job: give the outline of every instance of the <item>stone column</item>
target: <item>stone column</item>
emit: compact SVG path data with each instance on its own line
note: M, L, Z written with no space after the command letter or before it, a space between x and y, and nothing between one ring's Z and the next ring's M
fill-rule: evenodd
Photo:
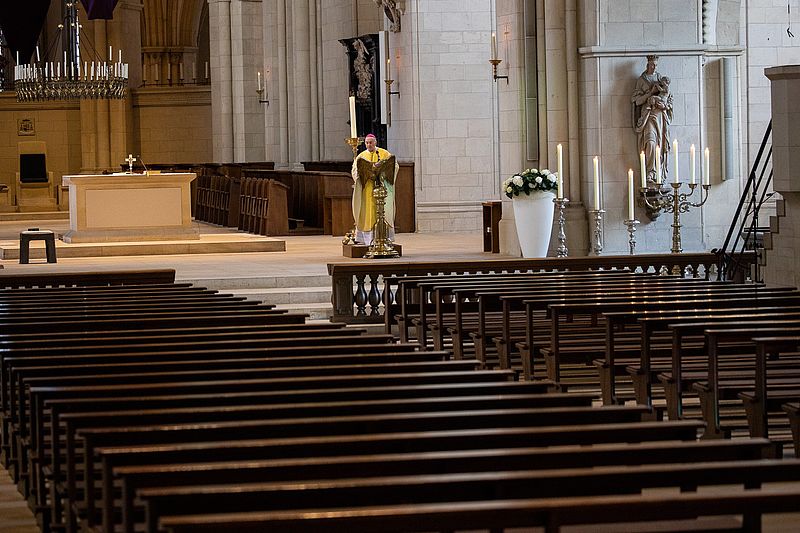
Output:
M212 125L213 159L218 162L233 162L234 156L232 95L231 6L231 0L209 0L210 49L211 53L210 61L211 71L212 103Z
M264 126L263 114L265 109L258 101L257 84L257 73L262 71L262 84L265 84L263 53L261 46L263 39L261 12L262 4L261 0L234 0L231 4L231 77L233 145L233 161L239 162L254 161L263 161L265 157Z
M769 284L796 285L800 282L800 274L796 267L800 258L800 103L797 97L800 92L800 65L788 65L764 69L765 74L771 83L772 141L773 189L783 197L785 204L785 216L781 218L779 224L780 232L772 235L773 249L767 251L764 281Z

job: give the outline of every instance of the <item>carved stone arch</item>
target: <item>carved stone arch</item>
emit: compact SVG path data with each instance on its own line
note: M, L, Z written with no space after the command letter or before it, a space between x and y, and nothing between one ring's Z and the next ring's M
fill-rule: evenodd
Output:
M143 0L144 8L142 12L142 48L147 76L151 83L155 83L156 71L158 72L158 85L170 81L178 83L182 69L186 83L190 81L196 71L198 79L204 77L203 65L198 65L199 37L208 33L201 30L201 23L208 20L206 0Z

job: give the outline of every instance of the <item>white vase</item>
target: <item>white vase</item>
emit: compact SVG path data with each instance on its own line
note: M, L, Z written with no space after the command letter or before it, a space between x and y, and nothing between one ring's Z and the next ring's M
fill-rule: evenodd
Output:
M528 195L522 194L513 198L512 202L517 233L523 258L539 258L547 256L553 223L555 193L548 191L535 191Z

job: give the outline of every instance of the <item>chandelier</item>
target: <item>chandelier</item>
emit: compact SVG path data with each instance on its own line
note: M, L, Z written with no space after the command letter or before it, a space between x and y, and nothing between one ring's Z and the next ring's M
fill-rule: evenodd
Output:
M37 45L35 60L28 64L19 64L19 53L14 73L15 86L18 102L61 100L92 99L123 99L126 95L128 83L128 64L122 62L122 50L118 51L118 60L114 61L113 50L110 45L107 60L101 58L83 31L77 15L77 1L65 0L65 19L58 27L58 33L49 48L42 62ZM88 60L81 57L81 40L83 36L91 53ZM54 50L54 44L60 41L63 43L63 57L58 57Z

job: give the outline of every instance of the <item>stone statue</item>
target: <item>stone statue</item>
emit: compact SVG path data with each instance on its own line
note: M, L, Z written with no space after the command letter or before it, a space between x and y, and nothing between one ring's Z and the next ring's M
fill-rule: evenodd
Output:
M377 7L383 7L384 12L390 23L390 31L394 33L399 33L401 30L401 12L395 0L373 0Z
M645 151L647 182L656 182L657 157L661 160L662 179L666 180L668 172L668 154L671 146L669 128L673 115L673 97L670 91L670 79L656 71L658 56L648 54L646 69L637 80L634 92L632 97L634 128L638 138L638 152Z

